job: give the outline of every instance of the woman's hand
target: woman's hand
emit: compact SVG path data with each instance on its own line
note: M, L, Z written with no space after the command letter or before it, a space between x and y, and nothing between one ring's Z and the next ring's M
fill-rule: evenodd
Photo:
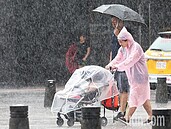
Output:
M106 64L105 69L110 70L110 66L108 64L107 66Z
M106 69L112 71L116 71L117 67L113 66L106 65L105 68Z
M81 60L86 61L86 58L85 57Z
M110 71L116 71L117 69L117 67L113 66L115 67L110 67Z

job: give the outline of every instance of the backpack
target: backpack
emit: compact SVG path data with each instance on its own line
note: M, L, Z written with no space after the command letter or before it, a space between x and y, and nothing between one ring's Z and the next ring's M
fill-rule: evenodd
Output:
M100 103L104 106L104 107L110 110L118 111L119 105L119 96L118 95L104 100Z

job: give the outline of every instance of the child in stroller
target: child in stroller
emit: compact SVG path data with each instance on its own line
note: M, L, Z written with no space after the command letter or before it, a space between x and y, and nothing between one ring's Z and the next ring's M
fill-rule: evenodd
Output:
M100 106L100 105L102 101L107 99L118 95L118 91L115 83L114 78L110 71L107 70L99 66L91 65L90 66L86 66L82 68L76 70L72 75L66 84L64 90L59 91L55 94L52 105L51 110L52 112L57 113L57 124L58 126L62 126L64 122L64 121L61 116L62 114L68 120L67 122L68 126L73 126L75 121L76 122L80 122L81 120L81 108L84 106L90 105L95 106Z

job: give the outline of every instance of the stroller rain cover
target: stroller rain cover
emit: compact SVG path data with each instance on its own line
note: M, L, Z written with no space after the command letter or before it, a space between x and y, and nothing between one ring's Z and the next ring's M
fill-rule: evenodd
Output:
M99 103L103 100L107 99L114 96L118 95L118 90L116 85L116 81L114 81L114 78L112 73L104 68L99 66L91 65L89 66L85 66L81 68L76 70L72 75L66 84L64 89L60 91L56 92L52 103L51 110L53 112L59 112L65 114L69 112L77 110L84 106L88 103L95 106L95 104Z

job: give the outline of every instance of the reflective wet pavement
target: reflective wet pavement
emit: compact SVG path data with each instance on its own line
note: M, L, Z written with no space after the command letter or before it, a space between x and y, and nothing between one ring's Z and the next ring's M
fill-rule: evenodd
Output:
M81 125L79 122L75 122L74 126L70 127L68 127L66 123L66 119L64 119L64 124L61 128L56 125L56 114L53 114L50 110L50 108L44 108L44 100L45 88L25 88L23 89L0 89L0 129L9 129L10 110L10 106L14 105L21 104L28 106L28 111L29 125L30 129L69 129L67 128L74 129L81 129ZM106 127L102 127L102 129L130 129L152 129L152 125L143 125L142 122L144 120L148 117L145 111L142 107L139 107L133 116L130 125L128 126L123 125L122 123L116 122L113 123L113 114L114 116L118 113L108 110L106 110L106 116L108 120L108 123ZM153 109L158 108L170 108L171 110L171 101L170 101L166 104L159 104L155 103L155 91L151 91L151 97L152 107ZM103 116L103 107L100 109L102 109L101 116ZM56 89L60 91L61 88Z

